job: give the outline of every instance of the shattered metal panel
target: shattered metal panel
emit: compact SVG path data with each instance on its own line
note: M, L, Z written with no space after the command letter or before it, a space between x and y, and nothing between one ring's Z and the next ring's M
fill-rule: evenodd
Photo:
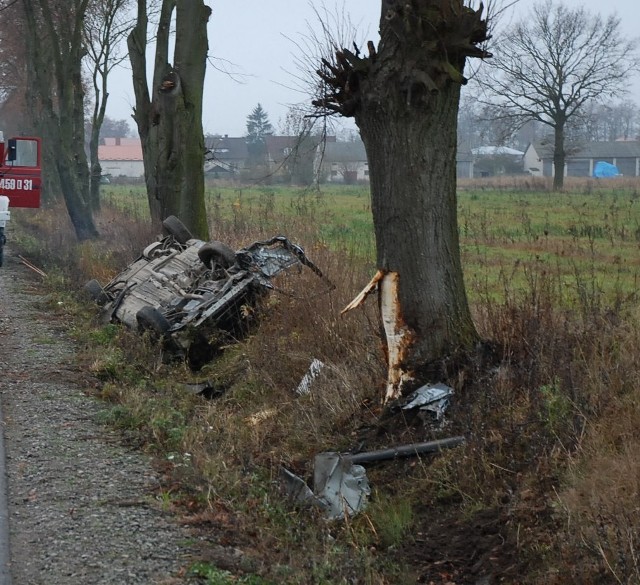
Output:
M421 410L426 410L432 412L435 416L436 420L440 421L444 416L444 414L450 403L450 398L454 393L452 388L442 383L438 383L434 385L425 385L413 392L409 397L407 402L401 409L408 410L418 408Z
M364 467L353 464L348 456L343 456L337 453L328 452L319 454L315 457L314 472L314 494L323 502L328 519L335 519L353 515L361 511L366 505L371 491Z

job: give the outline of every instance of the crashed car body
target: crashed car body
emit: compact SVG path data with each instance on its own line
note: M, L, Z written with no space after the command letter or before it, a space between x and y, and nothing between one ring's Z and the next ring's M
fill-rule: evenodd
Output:
M236 323L243 308L254 303L257 297L267 289L274 288L271 279L277 274L295 265L307 267L322 278L322 273L306 256L302 248L282 236L256 242L235 252L221 242L206 242L194 238L177 218L171 216L162 223L170 234L145 248L142 255L103 288L95 279L85 284L85 290L103 309L109 320L123 323L132 328L150 330L167 339L172 339L182 350L189 350L194 338L189 332L207 326L219 327Z

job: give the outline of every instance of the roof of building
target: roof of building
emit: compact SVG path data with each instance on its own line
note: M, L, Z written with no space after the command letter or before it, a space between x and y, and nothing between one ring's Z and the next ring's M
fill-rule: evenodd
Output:
M364 162L368 161L363 141L352 141L348 142L328 142L318 148L323 148L323 157L325 161L331 163L335 162L340 163Z
M137 138L117 139L113 138L109 139L107 137L104 144L98 146L98 159L101 161L143 161L141 141Z
M302 156L314 153L317 146L324 141L327 143L335 142L335 136L309 135L301 136L269 136L265 137L265 142L268 154L270 159L275 162L280 162L293 153L299 156Z
M601 142L590 142L585 144L565 147L568 159L585 158L589 159L612 158L640 158L640 141L605 141ZM540 159L553 159L554 147L551 140L545 140L532 143L532 145Z
M504 146L481 146L476 148L471 149L471 151L474 155L481 156L501 156L505 155L510 156L523 156L525 152Z
M246 137L210 136L205 137L205 147L212 152L216 160L225 161L244 161L249 157L247 145L247 141Z

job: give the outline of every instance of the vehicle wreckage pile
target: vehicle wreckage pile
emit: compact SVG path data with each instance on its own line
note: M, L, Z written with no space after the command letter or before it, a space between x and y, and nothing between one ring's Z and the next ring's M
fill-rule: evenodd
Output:
M139 257L104 287L96 280L89 281L84 287L89 296L102 307L105 321L120 322L133 329L151 332L164 340L166 350L175 355L187 358L191 366L197 369L212 358L216 350L210 340L222 331L237 333L243 329L243 320L260 297L273 286L272 279L278 274L294 266L305 266L321 278L325 278L320 269L307 258L302 248L282 236L256 242L237 251L220 242L205 242L195 238L178 218L172 215L162 222L169 235L147 246Z
M121 323L140 332L149 331L163 340L163 346L169 354L186 358L193 369L197 369L217 354L214 340L221 332L242 332L243 322L262 295L274 288L272 278L293 266L306 267L333 287L316 265L307 258L302 248L282 236L256 242L237 251L220 242L205 242L195 238L178 218L170 216L162 223L168 235L147 246L139 257L104 287L96 280L89 281L84 287L89 296L102 307L105 320ZM281 480L287 494L294 500L322 508L327 518L334 519L358 513L366 506L370 491L365 469L359 464L439 452L464 443L463 436L363 453L322 452L315 456L313 492L306 481L283 468L281 472ZM401 408L425 411L435 425L441 425L453 390L442 384L421 387L407 399ZM297 389L299 396L309 393L316 377L325 365L315 359ZM194 384L196 392L206 395L207 384Z

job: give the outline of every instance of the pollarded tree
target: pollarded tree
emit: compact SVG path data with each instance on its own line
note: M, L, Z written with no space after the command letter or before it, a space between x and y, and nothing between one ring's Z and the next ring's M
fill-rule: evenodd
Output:
M457 227L456 180L457 118L461 85L466 82L463 71L468 57L487 57L482 45L487 38L487 24L480 7L476 11L463 0L383 0L380 23L380 40L377 48L369 41L367 55L344 48L335 52L335 61L324 60L319 74L324 83L323 94L313 101L319 109L354 118L366 148L369 165L378 272L364 293L377 287L387 343L389 370L386 400L397 397L407 379L419 377L422 367L460 349L471 347L477 339L464 288Z
M496 110L496 116L518 120L521 124L529 120L536 120L552 128L554 135L554 189L559 190L563 188L565 160L565 143L567 124L575 117L579 116L589 102L606 100L619 95L628 87L631 76L638 67L635 41L625 40L621 35L619 19L613 15L603 20L600 15L591 15L582 7L572 8L553 0L547 0L534 6L529 16L517 23L504 34L496 45L489 77L482 82L494 97L491 104Z
M203 91L208 48L207 25L212 10L201 0L162 0L156 39L156 47L152 86L148 85L146 56L148 25L146 0L138 0L137 22L128 38L129 54L133 72L133 82L136 101L134 116L142 143L147 194L152 218L157 224L170 215L178 216L195 236L208 240L208 229L204 197L204 137L202 123ZM172 18L175 11L175 29L173 61L171 65L169 53Z

